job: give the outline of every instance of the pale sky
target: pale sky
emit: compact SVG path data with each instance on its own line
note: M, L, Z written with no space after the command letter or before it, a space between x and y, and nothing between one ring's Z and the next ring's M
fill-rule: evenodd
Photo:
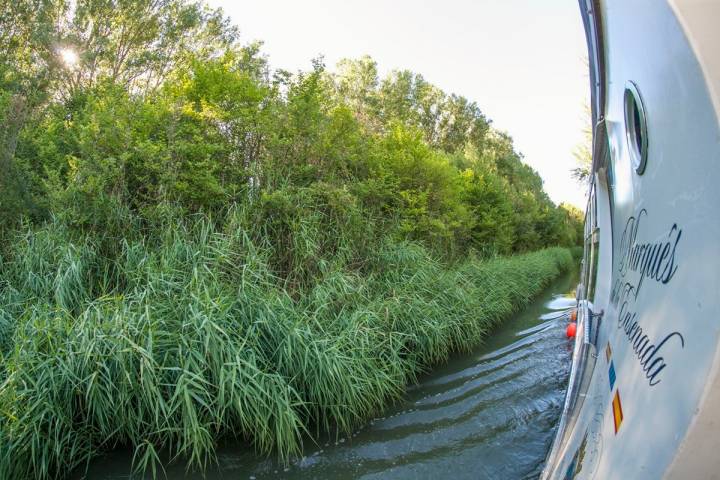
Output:
M571 151L583 140L582 129L587 121L584 107L589 91L586 62L587 52L577 0L286 0L209 0L210 5L222 7L240 29L243 41L261 40L272 67L294 71L311 69L311 58L323 55L328 69L332 70L339 59L369 55L377 61L381 75L395 69L409 69L449 93L456 93L475 101L497 129L506 131L514 138L516 149L524 154L525 161L539 172L545 183L545 189L556 203L567 201L584 209L584 190L571 179L569 171L576 165Z

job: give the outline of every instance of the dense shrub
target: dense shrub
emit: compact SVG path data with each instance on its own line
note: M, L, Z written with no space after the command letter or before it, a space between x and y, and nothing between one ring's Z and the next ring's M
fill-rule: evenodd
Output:
M87 84L45 84L45 102L30 104L30 92L14 85L0 88L0 120L10 127L0 139L2 176L0 218L7 229L17 226L23 216L41 220L60 215L81 230L101 228L112 220L111 211L124 207L147 217L160 204L171 203L190 213L218 214L231 205L245 204L295 188L352 192L353 199L397 238L416 240L443 257L460 257L472 251L488 254L528 251L552 245L574 245L577 219L552 203L543 190L539 175L522 162L508 135L494 131L476 105L459 96L449 96L410 72L395 72L381 82L371 58L342 62L339 74L328 74L321 63L315 62L313 70L292 75L279 73L270 80L256 47L232 44L211 56L187 51L188 61L179 62L155 89L139 91L130 83L113 76L99 76ZM6 58L0 67L10 68L15 60Z

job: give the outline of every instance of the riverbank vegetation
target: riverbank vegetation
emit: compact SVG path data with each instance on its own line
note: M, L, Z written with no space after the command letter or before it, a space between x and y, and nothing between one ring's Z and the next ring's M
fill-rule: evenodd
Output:
M344 435L398 396L419 372L457 352L475 347L494 324L525 305L543 286L573 263L568 249L553 248L507 258L467 261L449 268L416 243L388 241L378 245L361 268L338 268L335 258L320 258L314 284L295 298L273 272L274 253L249 238L254 220L235 210L220 231L208 220L171 218L153 237L127 241L111 263L91 239L75 240L66 226L55 222L17 237L11 260L6 261L0 315L8 332L0 404L2 411L0 473L6 479L62 476L103 450L126 444L136 450L136 467L157 469L161 448L201 469L210 460L219 437L236 436L252 442L260 452L290 456L299 453L301 434L330 430Z
M301 436L322 431L346 432L394 399L423 370L477 344L494 324L523 305L572 261L567 249L581 240L581 214L570 206L555 206L543 190L541 178L516 153L510 136L495 130L473 101L441 91L417 74L398 70L381 79L373 59L344 60L331 72L317 59L306 72L271 71L258 44L240 44L237 31L219 11L181 0L108 2L37 2L26 0L0 6L0 373L0 478L59 478L104 450L126 444L134 449L137 469L157 471L161 454L182 458L198 469L212 461L215 442L224 435L242 437L264 452L287 458L299 452Z

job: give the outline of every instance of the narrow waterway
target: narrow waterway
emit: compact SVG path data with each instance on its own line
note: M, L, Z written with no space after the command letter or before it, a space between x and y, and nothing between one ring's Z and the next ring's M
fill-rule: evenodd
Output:
M441 478L464 479L514 479L537 478L553 438L562 407L570 364L571 344L565 337L566 320L557 315L574 303L570 293L578 278L574 272L559 278L525 310L504 323L473 353L457 357L420 379L419 384L410 388L403 400L347 438L324 440L317 444L306 444L305 456L286 467L271 459L258 457L246 448L231 445L220 447L218 454L218 464L203 475L186 473L184 464L167 466L167 478L246 479L432 479ZM126 451L116 451L94 462L84 478L112 480L136 478L129 474L131 454Z

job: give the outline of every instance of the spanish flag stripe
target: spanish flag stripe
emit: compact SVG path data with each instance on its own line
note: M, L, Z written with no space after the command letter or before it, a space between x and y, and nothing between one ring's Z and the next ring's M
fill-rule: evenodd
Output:
M623 413L619 393L619 389L615 394L612 404L613 408L613 412L615 432L617 434L618 431L623 420Z

